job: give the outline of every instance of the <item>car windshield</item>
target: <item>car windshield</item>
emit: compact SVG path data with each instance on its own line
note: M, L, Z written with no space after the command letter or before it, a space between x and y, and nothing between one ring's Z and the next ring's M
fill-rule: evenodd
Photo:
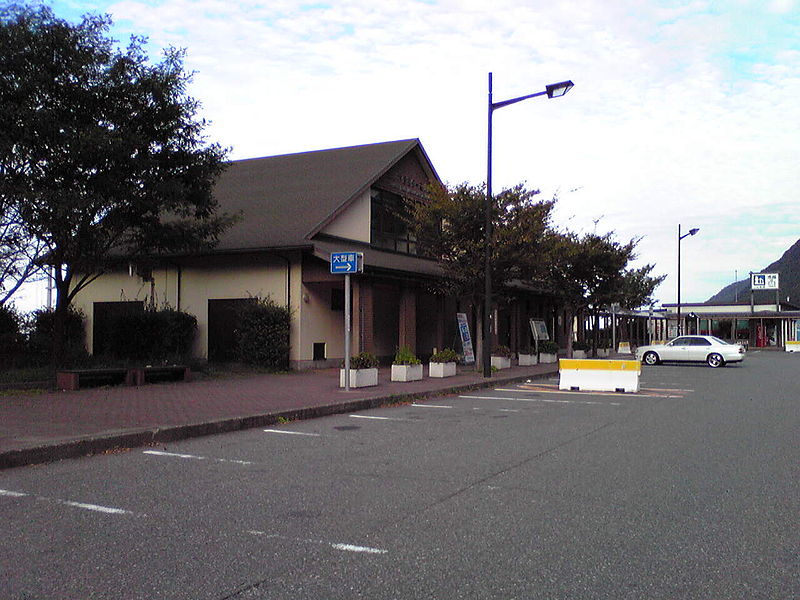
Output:
M715 343L725 345L730 345L729 342L727 342L719 338L713 336L709 336L711 340L713 340Z

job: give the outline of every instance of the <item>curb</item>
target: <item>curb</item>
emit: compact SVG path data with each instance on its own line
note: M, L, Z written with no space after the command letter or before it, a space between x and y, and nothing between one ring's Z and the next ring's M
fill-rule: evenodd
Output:
M166 443L272 425L284 420L293 421L308 420L338 414L361 411L384 406L406 403L421 399L453 394L490 387L501 383L513 383L526 380L547 378L558 371L488 380L437 390L388 395L251 416L230 418L216 421L159 428L128 430L123 433L85 437L61 443L8 451L0 453L0 470L135 448L155 444Z

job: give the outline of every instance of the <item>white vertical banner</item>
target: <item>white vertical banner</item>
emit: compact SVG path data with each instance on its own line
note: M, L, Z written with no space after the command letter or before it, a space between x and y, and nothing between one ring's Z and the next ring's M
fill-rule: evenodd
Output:
M461 339L465 364L475 364L475 359L474 352L466 313L457 313L457 318L458 328Z

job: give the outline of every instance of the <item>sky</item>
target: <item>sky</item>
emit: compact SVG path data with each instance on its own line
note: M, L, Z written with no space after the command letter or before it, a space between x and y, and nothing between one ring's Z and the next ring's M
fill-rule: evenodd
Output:
M653 273L668 275L655 294L660 303L676 302L678 226L701 230L681 243L681 301L701 303L726 285L775 261L800 237L800 0L649 0L404 0L396 2L256 0L60 0L47 2L58 16L75 22L86 12L110 14L115 24L110 34L124 45L132 34L147 36L154 61L168 45L186 49L185 67L196 72L189 93L201 102L209 139L230 148L230 159L240 159L418 137L441 178L448 183L483 183L486 178L488 72L493 72L494 102L542 91L546 84L571 79L576 86L562 99L539 97L494 111L493 186L495 192L522 182L547 198L558 197L555 225L578 232L614 232L620 242L639 237L637 266L655 264ZM26 296L22 303L44 302L42 287Z

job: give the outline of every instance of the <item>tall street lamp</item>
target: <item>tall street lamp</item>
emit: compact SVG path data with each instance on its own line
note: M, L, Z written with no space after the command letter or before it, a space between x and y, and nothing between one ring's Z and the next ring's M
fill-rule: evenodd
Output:
M681 319L681 241L686 237L695 235L699 230L699 228L691 228L688 233L681 235L681 225L678 223L678 258L677 281L677 325L678 329L677 331L678 335L682 335L683 329Z
M487 163L486 197L485 204L485 293L483 323L483 377L491 377L490 336L491 304L492 287L491 276L491 260L492 232L491 227L492 203L492 117L494 110L531 98L545 95L549 98L556 98L565 95L574 85L572 81L568 81L547 85L544 91L526 95L495 103L492 98L492 74L491 71L488 75L488 130Z

